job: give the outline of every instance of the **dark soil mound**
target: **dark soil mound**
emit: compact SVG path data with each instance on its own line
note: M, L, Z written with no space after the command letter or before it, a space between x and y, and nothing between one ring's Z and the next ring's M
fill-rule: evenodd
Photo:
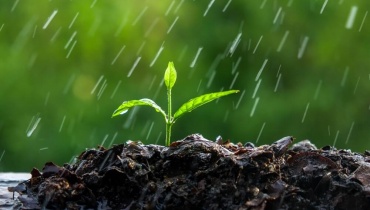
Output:
M32 170L32 178L9 190L25 194L17 198L24 204L22 208L83 209L89 208L98 209L288 209L370 209L370 167L368 151L362 155L345 150L338 150L329 146L318 149L308 141L303 141L294 145L288 150L293 141L293 137L286 137L270 145L255 147L249 143L245 145L235 144L218 139L217 143L204 139L201 135L195 134L173 143L168 147L153 145L146 145L136 142L129 142L106 149L102 148L87 150L80 155L76 164L60 167L50 162L46 163L42 171Z

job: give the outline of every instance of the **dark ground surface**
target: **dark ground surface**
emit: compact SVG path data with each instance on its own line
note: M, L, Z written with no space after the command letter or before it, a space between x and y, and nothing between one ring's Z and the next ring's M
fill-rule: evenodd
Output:
M8 190L23 194L17 198L20 202L16 208L23 209L160 209L324 209L370 209L370 153L359 154L346 150L338 150L329 146L318 149L307 140L292 145L293 137L285 137L270 145L255 147L250 142L245 145L231 143L220 138L215 142L204 139L201 135L193 134L180 141L173 142L170 147L155 145L144 145L138 142L129 142L106 149L101 147L85 151L78 157L78 161L72 165L58 166L48 161L41 171L34 168L31 173L32 178Z

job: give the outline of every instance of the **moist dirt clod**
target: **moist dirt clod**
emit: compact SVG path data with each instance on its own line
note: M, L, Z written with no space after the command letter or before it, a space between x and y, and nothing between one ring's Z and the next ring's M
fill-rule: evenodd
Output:
M129 141L124 144L115 145L108 149L101 147L84 151L77 158L76 163L60 166L48 161L41 170L34 168L31 172L32 178L13 187L8 190L19 193L20 209L186 209L333 209L370 209L370 153L359 154L346 150L339 150L329 146L318 149L308 140L293 144L294 137L285 137L271 144L255 147L252 143L236 144L217 138L216 142L208 140L198 134L194 134L173 143L168 147L157 145L145 145L140 142Z

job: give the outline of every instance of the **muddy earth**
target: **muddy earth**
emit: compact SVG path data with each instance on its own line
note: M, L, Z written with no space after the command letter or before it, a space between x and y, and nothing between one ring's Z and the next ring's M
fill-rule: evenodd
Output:
M41 171L35 168L31 172L32 178L13 187L9 187L9 191L14 192L19 202L18 209L205 209L344 209L370 209L370 151L363 154L354 153L348 150L338 150L329 146L318 149L307 140L293 144L293 137L285 137L272 144L255 147L252 143L236 144L218 138L215 142L208 140L196 133L182 140L174 142L168 147L156 145L145 145L139 142L130 141L124 144L116 145L109 149L100 147L82 152L75 164L58 166L51 162L47 162Z

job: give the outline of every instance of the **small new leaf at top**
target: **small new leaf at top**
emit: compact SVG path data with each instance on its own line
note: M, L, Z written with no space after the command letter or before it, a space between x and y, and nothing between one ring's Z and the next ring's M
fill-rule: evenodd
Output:
M172 89L172 88L174 85L176 81L177 77L177 73L174 66L173 62L169 62L168 66L165 72L164 78L165 84L167 88L168 89Z

